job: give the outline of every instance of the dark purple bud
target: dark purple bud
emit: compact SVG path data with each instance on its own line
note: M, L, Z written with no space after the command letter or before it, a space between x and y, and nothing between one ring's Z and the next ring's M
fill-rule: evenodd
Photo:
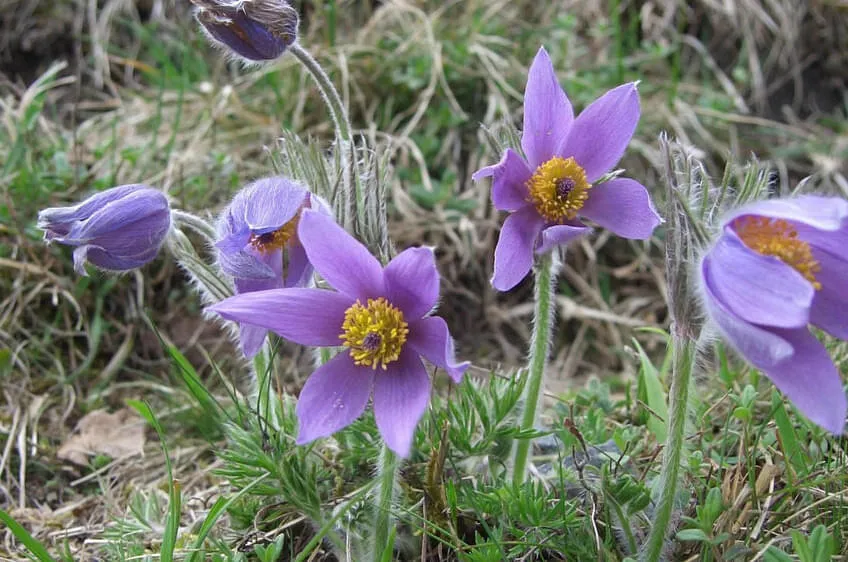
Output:
M247 60L256 62L273 60L279 57L296 39L299 20L298 12L284 0L190 0L197 7L196 18L211 40Z
M162 192L141 184L135 184L116 187L94 195L76 206L49 208L39 212L37 227L45 231L44 239L49 242L54 241L74 247L74 268L78 273L85 275L84 265L86 261L102 269L112 271L126 271L140 267L155 258L167 236L171 223L169 203Z

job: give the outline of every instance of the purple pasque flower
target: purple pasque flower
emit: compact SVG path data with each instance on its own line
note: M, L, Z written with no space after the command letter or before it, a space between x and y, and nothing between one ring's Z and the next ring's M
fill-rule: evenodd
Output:
M249 185L237 193L218 221L218 262L222 271L233 277L235 293L240 294L278 288L304 286L310 281L313 271L296 231L302 209L313 207L329 215L329 210L319 198L295 181L280 176L261 179ZM268 330L242 322L240 326L240 344L245 357L253 357L262 346Z
M841 377L824 347L807 327L811 324L840 339L848 339L848 202L839 198L808 195L794 198L759 201L736 209L724 218L720 236L701 261L699 275L706 311L728 343L753 365L765 373L774 383L809 419L833 433L841 434L845 426L846 398Z
M328 216L306 209L301 216L298 232L309 260L334 291L312 288L288 288L253 292L232 297L212 306L210 310L229 320L249 323L272 330L284 338L306 346L342 346L346 348L311 375L301 392L297 408L300 426L297 442L303 444L330 435L353 422L364 410L372 393L376 423L387 445L400 456L408 456L416 427L429 401L430 380L420 357L445 370L458 383L469 364L455 362L453 342L444 319L429 315L437 303L440 283L432 248L410 248L400 253L384 269L363 245L350 236Z
M616 178L600 183L596 183L618 163L634 132L640 116L639 100L635 82L610 90L591 104L575 119L570 101L558 82L550 59L544 48L540 48L530 68L524 101L524 126L521 143L526 159L508 148L499 163L479 170L472 176L475 181L485 177L493 176L492 198L496 209L510 212L503 225L495 252L493 286L500 291L507 291L519 283L531 269L535 254L543 254L591 231L578 217L586 218L624 238L647 239L662 220L654 209L646 188L631 178Z
M155 258L167 236L171 222L169 203L165 195L159 190L140 184L119 186L97 193L76 206L49 208L41 211L38 216L37 227L45 231L44 239L49 242L56 242L75 247L73 254L74 268L80 275L87 275L84 266L86 261L104 270L122 272L141 267Z
M299 21L298 12L285 0L190 0L197 7L195 17L211 40L236 55L251 62L258 62L274 60L283 54L296 40Z

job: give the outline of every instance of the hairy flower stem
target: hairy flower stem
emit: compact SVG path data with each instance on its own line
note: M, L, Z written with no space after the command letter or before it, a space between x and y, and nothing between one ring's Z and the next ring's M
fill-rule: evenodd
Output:
M537 412L544 386L544 376L548 360L554 314L552 304L553 287L555 278L554 271L555 267L552 253L548 253L540 258L535 271L535 303L534 320L528 378L523 405L523 415L520 428L523 432L532 430L536 422ZM513 482L517 485L522 483L526 475L529 452L531 444L531 439L521 439L516 442L513 466Z
M255 407L257 414L260 419L268 421L270 414L270 404L271 388L270 379L271 375L270 362L270 355L267 341L260 349L253 359L253 364L256 380L255 401L251 406Z
M356 161L355 147L351 125L343 102L329 77L317 61L296 41L290 48L291 52L312 76L318 86L333 121L337 139L342 175L345 217L341 217L346 231L359 233L364 231L364 223L366 214L363 187Z
M655 489L659 490L659 496L652 526L646 544L643 560L647 562L659 562L662 553L675 502L684 440L684 430L687 416L688 392L696 354L696 344L691 337L677 333L677 326L672 326L673 363L672 364L669 412L667 423L667 439L664 449L661 470Z
M384 559L383 555L389 541L390 527L393 523L391 512L399 464L397 458L384 442L378 469L378 502L374 526L372 556L375 562L380 562Z

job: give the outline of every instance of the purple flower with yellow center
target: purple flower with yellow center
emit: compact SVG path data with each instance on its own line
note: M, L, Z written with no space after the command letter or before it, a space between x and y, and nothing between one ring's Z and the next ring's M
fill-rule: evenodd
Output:
M229 320L256 325L273 331L284 338L306 346L340 346L345 348L311 375L301 392L297 408L300 426L297 442L303 444L331 434L347 426L362 414L372 394L376 423L387 445L398 455L407 456L410 450L416 425L425 411L429 398L430 380L421 358L446 371L458 383L469 364L455 362L453 341L444 319L430 315L438 301L440 281L432 248L410 248L400 253L384 269L363 245L350 236L328 216L311 210L303 210L297 231L309 260L323 278L335 291L311 288L286 288L246 293L226 299L209 308Z
M535 254L542 254L592 231L579 218L586 218L624 238L647 239L661 221L644 186L632 179L618 177L601 183L596 183L618 163L634 132L640 116L639 100L635 83L626 84L609 91L591 104L575 119L570 101L559 84L547 52L541 47L530 68L524 101L524 126L521 143L526 159L513 150L507 149L500 163L479 170L472 176L475 181L485 177L493 177L492 198L496 209L510 212L503 225L495 252L493 286L500 291L507 291L519 283L531 269Z
M118 186L96 194L76 206L49 208L39 212L37 227L45 231L44 240L76 247L73 253L74 268L81 275L86 275L84 264L88 262L103 270L123 272L141 267L155 258L167 236L171 225L170 207L166 196L159 190L140 184Z
M807 327L811 324L840 339L848 340L848 204L844 199L809 195L795 198L759 201L735 210L724 219L720 236L700 263L700 279L706 310L728 343L748 361L767 375L782 392L811 420L833 433L842 433L846 415L846 397L840 375L824 347Z
M190 0L197 8L195 15L202 28L213 42L228 49L234 54L250 62L258 62L274 60L283 54L296 40L299 20L298 12L285 0Z
M307 285L314 271L297 236L297 226L302 209L313 207L329 214L329 210L321 200L299 184L284 177L273 177L259 180L247 186L237 194L218 220L218 261L222 271L233 277L236 294L272 289ZM253 357L263 345L267 330L243 322L240 327L240 345L245 356Z

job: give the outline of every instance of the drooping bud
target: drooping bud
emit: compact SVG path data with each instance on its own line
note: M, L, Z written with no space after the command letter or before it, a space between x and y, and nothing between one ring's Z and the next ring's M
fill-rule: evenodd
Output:
M74 268L80 275L85 275L84 265L86 261L102 269L112 271L127 271L143 266L155 258L167 236L171 225L170 207L165 195L160 191L141 184L134 184L116 187L94 195L76 206L49 208L39 212L37 227L45 231L44 239L49 242L53 241L74 247Z
M251 62L269 61L278 58L296 39L299 21L298 12L284 0L190 0L197 8L195 16L210 39L236 55Z

